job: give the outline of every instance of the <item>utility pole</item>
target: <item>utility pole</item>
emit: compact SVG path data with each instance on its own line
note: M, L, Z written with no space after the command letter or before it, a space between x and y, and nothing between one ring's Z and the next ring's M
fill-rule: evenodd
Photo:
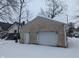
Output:
M66 13L67 19L67 25L68 23L69 19L67 14Z

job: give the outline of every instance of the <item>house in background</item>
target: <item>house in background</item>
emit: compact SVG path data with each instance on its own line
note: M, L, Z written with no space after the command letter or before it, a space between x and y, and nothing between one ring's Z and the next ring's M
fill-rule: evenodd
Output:
M55 46L63 47L67 47L67 41L66 37L65 24L57 21L46 18L39 16L36 17L36 18L24 25L21 29L21 35L20 33L21 36L20 43L29 44L37 44L42 45Z
M79 27L79 20L75 22L74 23L75 28Z
M2 22L0 22L0 38L4 39L2 38L6 39L4 38L8 39L12 39L12 37L13 37L15 30L18 35L18 25L21 29L21 25L22 26L26 23L23 21L24 22L20 24L20 27L18 22L14 22L13 24ZM11 38L6 38L9 37Z
M78 27L76 28L75 28L74 32L74 36L77 38L79 38L79 27Z
M6 34L7 32L8 34L8 29L11 25L12 24L1 22L0 23L0 38Z
M0 30L3 31L8 31L8 28L12 25L9 23L0 22Z
M74 32L74 36L79 38L79 20L75 22L74 23L74 28L75 26Z
M14 33L16 31L18 34L18 27L19 23L15 22L8 28L8 33Z
M15 36L16 34L16 38L19 39L20 37L19 33L20 29L24 24L26 22L22 21L24 22L20 24L18 22L14 22L8 29L8 34L6 35L6 39L4 40L15 40ZM16 32L16 33L15 34L15 32Z
M8 33L14 33L16 31L17 34L18 32L18 25L21 29L21 26L25 25L24 24L24 22L20 24L20 27L18 22L14 22L8 29Z

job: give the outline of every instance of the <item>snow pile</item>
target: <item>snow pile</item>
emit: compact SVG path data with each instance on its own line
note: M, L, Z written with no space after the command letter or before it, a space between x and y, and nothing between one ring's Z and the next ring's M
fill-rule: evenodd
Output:
M54 57L59 58L69 58L73 57L71 58L75 57L75 58L79 57L79 38L69 38L69 43L68 41L69 45L69 48L63 48L57 47L43 46L37 45L27 44L23 44L15 43L14 41L10 41L0 40L0 57L4 58L2 57L7 58L31 58L35 57L36 59L36 57L40 58L38 57L44 58L42 57L49 58L47 57L52 58L50 57L54 58L52 57L56 58Z

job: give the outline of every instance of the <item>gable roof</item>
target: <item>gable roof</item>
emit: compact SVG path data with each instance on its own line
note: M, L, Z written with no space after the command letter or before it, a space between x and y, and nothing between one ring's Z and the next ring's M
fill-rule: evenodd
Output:
M12 28L12 26L17 25L18 27L19 23L20 22L14 22L8 29L8 30ZM24 25L22 24L24 23L20 23L20 26Z
M14 22L8 29L8 30L12 28L16 23L17 27L19 24L18 22Z
M55 20L54 20L47 18L40 16L38 16L35 18L31 21L30 21L24 25L24 26L28 25L27 26L32 23L32 22L36 20L41 20L39 21L43 20L48 22L48 21L57 23L65 25L66 24Z
M12 25L10 23L0 22L0 26L4 31L8 30L8 28Z

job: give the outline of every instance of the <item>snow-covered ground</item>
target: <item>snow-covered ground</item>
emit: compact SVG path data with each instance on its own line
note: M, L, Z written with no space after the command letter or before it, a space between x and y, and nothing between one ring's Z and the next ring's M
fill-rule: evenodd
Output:
M36 57L40 58L38 57L43 58L54 58L52 57L56 58L54 57L59 58L79 58L79 38L72 38L74 39L69 38L69 48L61 48L57 47L43 46L38 45L26 44L22 44L16 43L13 41L8 41L0 40L0 57L3 58L22 58L20 57L25 58L35 58L33 57L37 58Z

